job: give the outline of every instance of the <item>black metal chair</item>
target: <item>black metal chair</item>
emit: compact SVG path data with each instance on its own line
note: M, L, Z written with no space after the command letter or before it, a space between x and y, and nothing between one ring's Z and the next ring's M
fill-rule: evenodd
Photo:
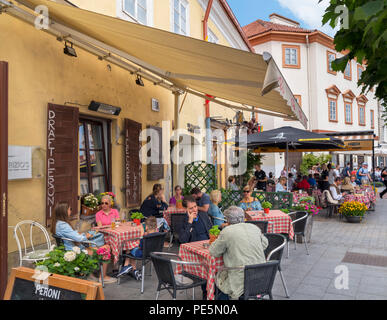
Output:
M141 291L141 295L144 291L145 267L150 260L150 254L153 252L159 252L163 251L163 249L166 233L162 232L156 232L146 235L141 238L135 238L126 240L125 242L130 241L141 239L143 240L143 250L142 248L143 255L141 258L133 256L129 253L123 253L121 248L120 261L119 274L126 258L142 261L142 270ZM120 284L120 277L117 277L117 284Z
M55 234L52 235L56 242L58 247L64 245L64 240L73 242L74 243L78 243L86 246L90 246L90 245L96 248L98 247L96 243L92 241L86 241L76 242L72 239L61 237ZM99 263L100 272L101 278L102 287L104 287L103 267L103 263Z
M201 286L206 284L206 280L188 273L184 271L180 274L175 274L172 264L173 263L182 265L182 267L185 265L201 265L205 267L205 265L200 263L183 261L177 254L161 252L152 252L151 255L151 259L155 268L159 283L158 284L156 296L157 301L159 297L160 291L167 290L171 295L174 301L176 298L176 294L178 290L184 290L193 289L192 298L195 299L195 287Z
M246 223L250 223L255 225L260 228L262 233L267 233L268 229L269 222L267 221L261 221L250 220L246 221Z
M210 215L211 214L208 214L209 218L210 218L213 225L215 225L217 221L220 221L222 223L226 223L227 221L228 220L224 219Z
M301 236L305 245L306 250L308 255L309 255L309 253L306 240L305 239L305 234L306 224L308 216L308 213L304 211L299 211L295 212L292 212L288 214L292 219L292 223L294 232L294 239L293 239L295 246L295 251L296 249L296 238L297 236ZM290 239L288 234L282 234L286 237L287 243L287 256L289 259L289 243Z
M278 269L284 288L287 299L289 296L285 281L282 273L281 266L281 261L283 254L284 248L287 242L286 238L283 235L279 234L269 233L265 233L264 235L268 240L268 245L266 249L264 251L266 260L269 261L275 260L279 261L278 268Z
M169 246L168 248L170 249L172 245L173 239L176 235L178 233L178 229L179 225L181 225L187 215L186 213L172 213L174 214L170 214L170 219L171 223L170 228L170 241Z

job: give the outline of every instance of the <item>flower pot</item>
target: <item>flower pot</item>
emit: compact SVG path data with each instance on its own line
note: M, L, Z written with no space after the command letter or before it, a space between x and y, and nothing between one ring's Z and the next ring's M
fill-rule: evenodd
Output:
M265 208L263 209L265 214L269 214L270 210L270 208Z
M141 219L133 219L133 222L136 223L136 224L138 227L141 223Z
M177 201L176 204L176 208L179 209L183 209L183 206L182 201Z
M360 223L362 219L362 216L345 216L345 217L347 221L347 222L352 223Z
M98 212L100 210L99 207L98 207L94 209L91 208L84 205L82 205L82 212L81 214L85 216L89 216L94 214Z
M215 241L215 240L219 237L211 234L210 233L210 238L209 242L210 244Z

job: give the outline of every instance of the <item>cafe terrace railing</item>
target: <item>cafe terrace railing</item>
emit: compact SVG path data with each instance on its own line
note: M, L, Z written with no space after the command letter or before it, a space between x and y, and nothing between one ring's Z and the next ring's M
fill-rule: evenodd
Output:
M253 191L252 196L258 199L261 203L268 200L272 205L272 209L291 209L293 202L293 194L288 192L271 192L257 191ZM236 190L229 190L221 189L222 196L222 200L220 204L221 208L224 210L233 205L238 205L242 197L242 191Z

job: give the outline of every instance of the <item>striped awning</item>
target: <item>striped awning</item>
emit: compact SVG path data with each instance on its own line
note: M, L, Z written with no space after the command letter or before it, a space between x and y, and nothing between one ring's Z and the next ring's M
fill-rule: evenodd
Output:
M374 131L359 131L355 132L345 132L325 133L325 135L333 137L340 139L344 142L344 149L339 151L368 151L372 150L374 146L375 136ZM329 150L332 151L338 151L336 150Z

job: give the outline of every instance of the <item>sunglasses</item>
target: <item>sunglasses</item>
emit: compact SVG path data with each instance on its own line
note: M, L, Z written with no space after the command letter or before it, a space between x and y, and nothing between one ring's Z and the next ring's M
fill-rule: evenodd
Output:
M102 205L105 205L103 204L107 205L110 203L108 202L101 202Z
M249 190L243 190L243 193L249 193L251 191Z

